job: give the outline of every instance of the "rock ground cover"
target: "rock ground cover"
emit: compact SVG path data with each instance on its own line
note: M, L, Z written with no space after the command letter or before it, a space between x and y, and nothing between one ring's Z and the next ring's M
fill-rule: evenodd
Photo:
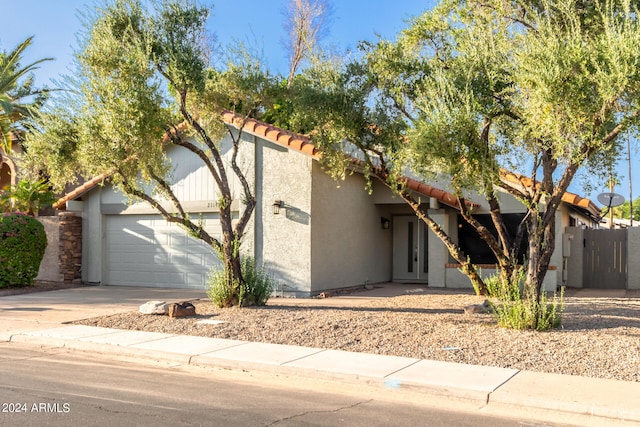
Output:
M75 323L95 326L273 343L408 357L554 373L633 381L640 381L640 293L627 292L631 297L611 298L566 297L563 324L560 329L544 332L508 330L498 327L490 314L465 314L463 307L483 303L483 298L464 292L427 289L423 292L376 299L350 299L351 303L339 298L313 299L295 299L273 298L263 307L219 309L206 299L191 301L196 308L196 316L184 318L171 318L161 315L145 315L135 311L84 320Z

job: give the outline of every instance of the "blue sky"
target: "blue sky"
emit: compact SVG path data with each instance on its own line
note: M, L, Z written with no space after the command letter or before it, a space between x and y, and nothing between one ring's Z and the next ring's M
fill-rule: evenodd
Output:
M0 0L4 20L0 32L0 46L6 50L14 47L28 36L36 36L25 58L25 62L46 57L54 57L55 61L44 63L36 73L36 81L47 84L51 78L56 78L61 74L68 74L73 50L77 47L76 36L82 25L77 13L97 3L93 0ZM219 43L224 46L238 39L264 52L268 66L273 71L287 74L287 54L281 43L285 35L283 11L289 0L210 0L214 3L213 15L209 20L209 28L215 35ZM390 39L406 25L406 20L432 7L435 2L427 0L400 0L400 6L387 0L333 0L334 11L328 36L322 41L345 49L355 49L359 40L374 40L376 32Z
M46 57L55 57L54 61L43 63L35 73L37 85L49 84L62 75L72 73L72 55L77 45L77 33L83 28L78 13L95 4L95 0L0 0L0 9L3 13L3 24L0 28L0 48L9 50L29 36L36 36L24 59L25 64ZM287 53L282 44L285 33L283 28L284 20L282 12L289 0L213 0L214 5L213 14L209 21L209 28L223 47L238 39L263 52L268 66L274 72L287 74ZM378 33L386 38L393 38L397 32L406 26L407 20L434 6L435 0L401 0L393 2L386 0L332 0L334 12L328 36L322 42L335 46L341 50L355 49L359 40L374 40ZM638 152L632 148L632 175L636 171L633 177L634 199L640 194L640 174ZM613 190L629 199L629 190L627 164L625 161L619 168L623 183ZM605 188L597 189L591 194L585 194L575 180L570 190L589 197L595 202L598 193L609 190Z

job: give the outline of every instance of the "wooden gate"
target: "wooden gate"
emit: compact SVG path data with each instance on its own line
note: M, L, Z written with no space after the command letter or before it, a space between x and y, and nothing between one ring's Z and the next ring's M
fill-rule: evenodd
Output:
M584 229L584 262L583 287L588 288L613 289L626 289L627 285L627 229Z

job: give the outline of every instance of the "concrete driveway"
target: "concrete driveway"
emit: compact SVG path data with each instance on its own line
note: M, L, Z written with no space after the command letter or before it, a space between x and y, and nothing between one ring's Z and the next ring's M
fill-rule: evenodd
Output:
M86 286L61 290L10 296L0 298L0 316L4 320L22 320L56 322L69 322L92 317L112 314L137 308L141 304L150 300L163 300L169 302L175 302L200 298L206 298L205 290L183 289L169 289L111 286Z

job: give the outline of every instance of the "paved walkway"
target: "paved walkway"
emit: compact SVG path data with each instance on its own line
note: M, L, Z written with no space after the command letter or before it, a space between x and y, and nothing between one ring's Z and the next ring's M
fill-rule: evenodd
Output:
M476 402L481 405L511 408L550 410L602 419L626 420L640 425L640 382L629 382L531 372L509 369L322 349L148 332L122 330L67 324L75 320L137 309L140 304L150 300L178 301L206 297L202 290L186 290L95 286L13 296L0 298L0 342L26 343L185 364L269 372L353 383L362 383L392 389L410 389L434 395ZM418 286L394 286L323 300L322 304L357 305L368 298L383 298L399 293L407 293ZM587 292L584 296L593 297L598 295Z

